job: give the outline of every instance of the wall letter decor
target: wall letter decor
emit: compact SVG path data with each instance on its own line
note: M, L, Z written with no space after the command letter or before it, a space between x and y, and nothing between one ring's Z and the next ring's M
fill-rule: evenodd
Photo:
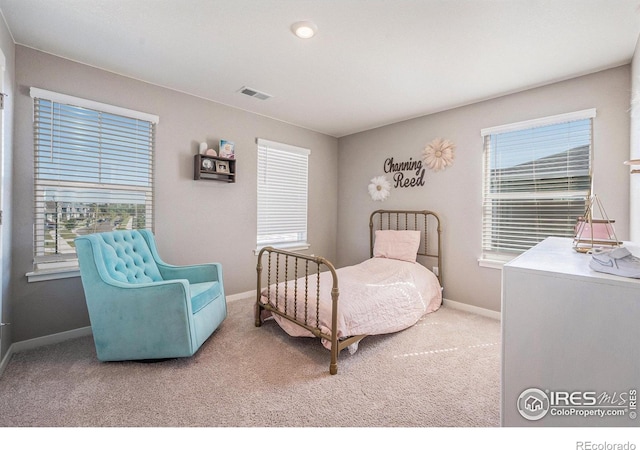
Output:
M425 182L424 177L426 173L421 160L414 160L410 156L409 161L395 162L392 156L384 161L384 169L385 173L393 173L394 188L404 188L409 187L424 186ZM408 176L402 172L411 172Z

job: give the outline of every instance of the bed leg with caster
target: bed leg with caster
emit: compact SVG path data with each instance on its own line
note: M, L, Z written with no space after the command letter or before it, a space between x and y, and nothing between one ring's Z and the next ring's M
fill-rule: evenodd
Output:
M254 309L255 315L255 327L261 327L262 321L261 315L263 309L260 304L261 290L261 284L262 264L261 260L263 251L262 249L258 258L258 262L256 267L257 275L256 297L256 301Z
M339 348L336 333L332 333L332 343L330 351L331 354L330 369L329 371L331 375L337 374L338 370L338 366L337 361L339 353Z
M339 292L337 281L337 277L333 268L333 266L330 266L333 273L333 285L331 293L332 301L332 317L331 346L331 352L330 375L336 375L338 370L337 363L338 356L340 349L338 342L338 333L337 328L338 320L337 316Z
M257 327L261 327L262 323L261 316L262 308L258 305L256 303L255 310L255 326Z

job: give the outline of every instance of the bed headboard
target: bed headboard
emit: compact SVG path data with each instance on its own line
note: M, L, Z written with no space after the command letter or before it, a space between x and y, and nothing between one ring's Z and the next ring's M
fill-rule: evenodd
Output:
M370 257L373 257L375 230L416 230L421 232L421 238L418 256L424 257L419 261L429 269L437 268L437 276L441 286L444 286L443 282L441 236L442 232L440 219L436 213L426 210L376 210L371 214L369 223L370 233Z

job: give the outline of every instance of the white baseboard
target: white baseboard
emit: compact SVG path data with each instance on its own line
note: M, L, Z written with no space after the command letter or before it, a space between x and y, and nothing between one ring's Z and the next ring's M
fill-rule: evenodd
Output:
M54 344L78 337L92 335L91 326L81 328L54 334L31 339L23 341L16 342L11 345L0 363L0 377L1 377L13 354L22 351L37 348L42 346Z
M63 332L22 341L12 343L13 351L16 352L27 350L47 345L55 344L67 340L79 337L88 336L92 334L91 327L87 325L87 327L80 328Z
M492 319L501 320L501 313L499 312L471 305L446 299L443 299L443 305L451 308L461 310L472 313L491 318Z
M2 376L2 374L3 374L6 367L7 367L12 356L13 355L14 345L12 344L8 349L8 350L4 357L0 362L0 380Z
M232 302L238 300L245 299L250 297L255 298L256 293L255 289L251 291L247 291L247 292L230 295L226 297L227 302Z

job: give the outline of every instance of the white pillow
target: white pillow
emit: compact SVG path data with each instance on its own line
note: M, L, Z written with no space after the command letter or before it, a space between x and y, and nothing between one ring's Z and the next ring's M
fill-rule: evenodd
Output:
M394 259L412 262L416 262L418 249L420 244L420 238L421 232L417 230L376 230L375 234L374 253L374 257Z

